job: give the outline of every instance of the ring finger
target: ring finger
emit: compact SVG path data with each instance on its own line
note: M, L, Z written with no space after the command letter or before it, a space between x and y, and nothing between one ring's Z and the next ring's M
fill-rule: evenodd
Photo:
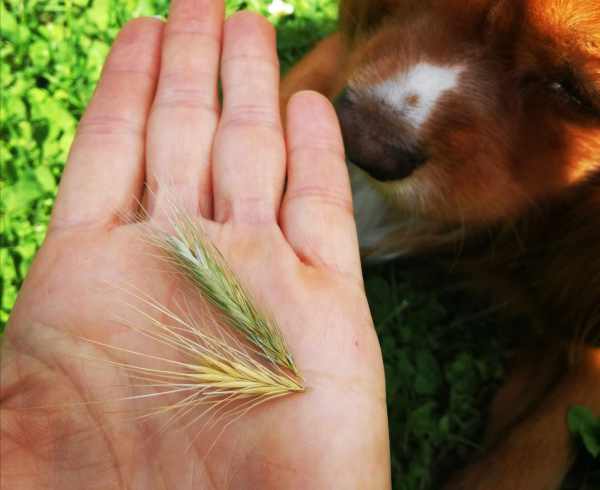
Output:
M221 75L223 90L223 113L215 139L213 154L214 221L222 222L230 220L255 223L276 221L282 196L285 174L285 146L279 112L279 69L274 28L266 19L252 12L241 12L231 16L225 23Z

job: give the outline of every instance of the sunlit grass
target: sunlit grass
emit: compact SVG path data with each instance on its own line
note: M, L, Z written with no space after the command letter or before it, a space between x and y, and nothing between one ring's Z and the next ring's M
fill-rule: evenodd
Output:
M144 15L168 15L168 0L0 0L1 34L0 65L0 152L1 172L0 265L2 272L0 328L4 326L24 276L44 237L58 184L77 123L92 93L110 44L123 24L131 18ZM451 470L467 461L486 419L485 408L504 375L504 356L513 342L503 323L478 314L487 308L487 302L469 294L440 293L449 283L447 275L420 261L365 268L367 292L385 360L394 487L403 490L440 488L436 481L445 470ZM227 0L227 14L245 7L266 15L276 26L281 67L284 72L318 40L335 29L337 3L333 0L290 0L286 2L294 6L294 14L277 18L269 13L270 0ZM579 488L574 482L568 488Z

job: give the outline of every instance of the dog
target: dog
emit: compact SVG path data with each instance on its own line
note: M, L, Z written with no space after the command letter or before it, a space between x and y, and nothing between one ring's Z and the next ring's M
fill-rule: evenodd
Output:
M530 315L535 334L516 356L513 369L493 403L484 442L487 452L449 481L447 489L558 489L578 450L567 430L566 415L570 406L583 403L600 415L600 120L600 3L595 0L340 0L339 32L323 40L282 79L281 108L297 90L316 90L334 101L346 149L362 256L377 259L430 252L454 254L460 268L502 292L513 309Z

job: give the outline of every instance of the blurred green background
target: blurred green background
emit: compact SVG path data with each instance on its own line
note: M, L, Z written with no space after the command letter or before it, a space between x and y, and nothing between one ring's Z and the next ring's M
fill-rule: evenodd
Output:
M515 330L490 309L487 299L452 291L448 274L423 261L412 261L365 267L366 289L383 350L386 372L394 489L437 489L447 474L464 464L481 449L476 442L485 423L485 408L505 375L505 361L514 345ZM3 329L29 265L43 240L62 171L78 121L92 93L111 43L121 26L133 17L159 14L166 18L169 2L164 0L0 0L1 43L0 58L0 124L1 194L0 263L2 271L0 325ZM276 25L281 66L283 73L318 40L336 29L337 5L333 0L288 0L295 12L283 15L270 8L271 0L226 0L228 13L249 8L266 16ZM600 471L594 470L592 460L583 458L564 488L600 488Z

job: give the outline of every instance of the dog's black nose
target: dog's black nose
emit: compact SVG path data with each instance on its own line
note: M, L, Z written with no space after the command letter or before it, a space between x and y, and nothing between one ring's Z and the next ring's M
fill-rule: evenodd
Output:
M427 152L419 145L409 140L409 135L400 120L375 101L371 101L345 88L333 102L338 116L347 157L351 162L364 170L377 180L384 181L400 180L409 176L417 169L425 164L428 160Z

